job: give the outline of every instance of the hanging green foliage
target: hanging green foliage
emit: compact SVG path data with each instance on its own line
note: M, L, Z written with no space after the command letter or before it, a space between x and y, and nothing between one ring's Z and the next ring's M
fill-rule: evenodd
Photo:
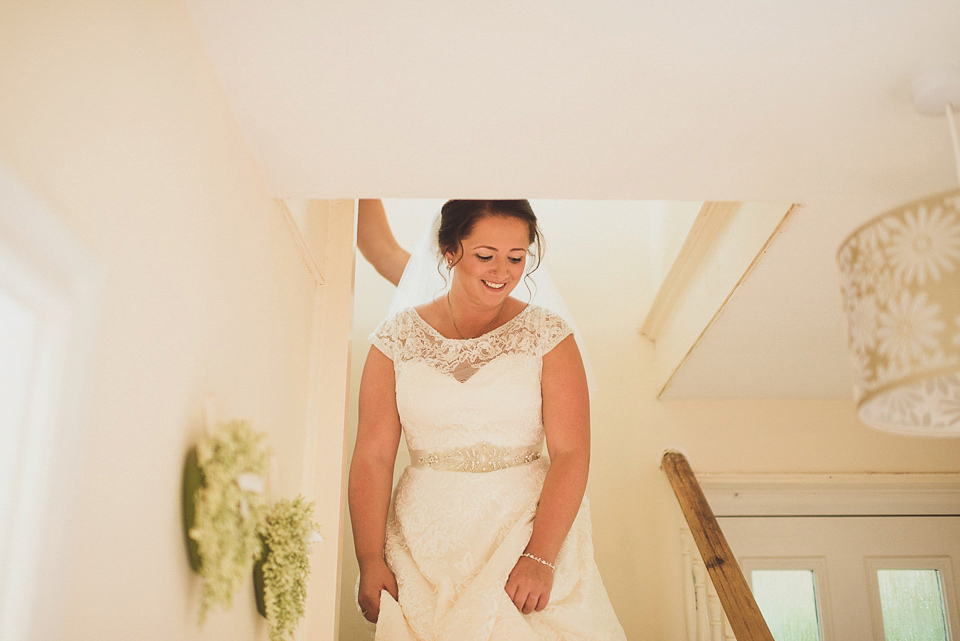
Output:
M299 496L292 501L285 499L278 501L268 513L260 530L265 552L263 558L256 564L254 572L258 608L268 621L271 641L285 641L290 639L305 611L307 581L310 572L308 543L320 528L312 521L314 505Z
M262 548L258 533L267 511L264 489L264 480L268 467L268 452L261 445L264 435L255 431L244 421L234 421L220 426L215 436L202 439L197 445L195 453L196 466L199 470L199 485L196 473L191 471L191 456L188 457L184 478L185 501L184 513L191 564L203 578L200 602L199 622L202 624L210 608L215 605L230 609L235 588L260 557ZM188 496L190 486L194 487L192 496Z

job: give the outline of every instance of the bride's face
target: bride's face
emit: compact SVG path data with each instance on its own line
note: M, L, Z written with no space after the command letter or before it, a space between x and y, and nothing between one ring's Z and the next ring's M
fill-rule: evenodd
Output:
M461 289L462 293L478 304L491 305L500 305L522 279L526 263L529 243L529 229L527 223L516 218L492 215L482 218L476 222L470 234L462 239L462 254L458 262L456 255L448 253L446 258L455 262L453 287Z

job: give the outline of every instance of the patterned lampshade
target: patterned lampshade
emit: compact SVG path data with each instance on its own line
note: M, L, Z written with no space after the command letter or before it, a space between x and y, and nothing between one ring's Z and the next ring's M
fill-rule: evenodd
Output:
M855 373L855 394L860 420L877 429L913 435L960 436L960 189L917 200L880 215L856 230L842 245L838 253L849 342Z

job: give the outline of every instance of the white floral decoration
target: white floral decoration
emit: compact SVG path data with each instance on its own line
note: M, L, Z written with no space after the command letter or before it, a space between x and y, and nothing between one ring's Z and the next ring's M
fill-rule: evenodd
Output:
M873 349L877 342L877 331L879 324L879 314L876 299L872 297L866 298L859 298L851 297L848 313L852 330L850 340L855 354L861 354Z
M954 212L945 212L941 206L931 210L921 204L915 213L908 210L902 218L892 219L890 242L886 247L886 254L895 272L903 282L924 285L928 279L939 281L943 271L953 271L960 256L960 222Z
M960 396L954 396L949 398L944 399L942 403L942 411L947 415L949 420L953 423L960 423ZM956 381L955 384L960 386L960 381Z
M939 334L944 328L944 323L940 315L940 306L935 303L930 303L926 292L919 292L915 297L908 291L903 291L898 299L890 303L885 311L879 314L876 334L879 351L890 359L902 365L919 360L925 355L937 349L939 340Z

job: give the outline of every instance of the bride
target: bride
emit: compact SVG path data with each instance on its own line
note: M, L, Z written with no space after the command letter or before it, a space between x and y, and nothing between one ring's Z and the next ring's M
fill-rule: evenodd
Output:
M358 601L365 619L377 623L377 640L454 640L625 639L594 564L588 502L584 497L589 463L589 398L582 360L570 326L555 312L510 295L537 268L543 247L537 220L527 200L483 201L456 200L445 203L431 245L449 286L443 294L389 316L375 331L361 379L357 441L350 470L349 501L360 573ZM398 276L407 255L390 249L389 260L376 260L377 251L395 245L387 228L379 249L371 250L370 232L362 220L358 235L362 251L386 277ZM394 465L401 434L412 458L390 497ZM541 456L544 439L549 460Z

